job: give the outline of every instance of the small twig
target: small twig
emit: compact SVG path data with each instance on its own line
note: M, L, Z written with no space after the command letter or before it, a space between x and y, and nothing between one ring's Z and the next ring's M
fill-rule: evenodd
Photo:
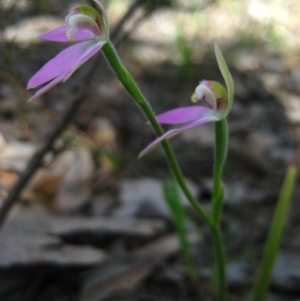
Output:
M67 106L65 110L54 124L42 146L39 148L30 160L24 172L20 176L15 186L11 189L0 210L0 232L10 210L17 201L19 196L24 188L41 164L46 153L53 148L53 145L55 141L60 135L69 123L77 109L86 97L87 91L89 91L88 86L91 85L92 79L97 69L97 68L94 64L93 66L86 76L81 85L78 92L75 94L77 95ZM111 32L110 39L116 39L120 34L123 27L133 14L144 1L136 0L124 15Z
M115 33L117 33L121 32L122 28L124 28L125 25L127 21L131 19L131 18L140 6L141 7L145 3L149 1L150 0L136 0L127 11L122 18L114 28ZM112 32L110 36L113 39L117 37L114 37L114 33ZM119 42L118 40L117 43Z

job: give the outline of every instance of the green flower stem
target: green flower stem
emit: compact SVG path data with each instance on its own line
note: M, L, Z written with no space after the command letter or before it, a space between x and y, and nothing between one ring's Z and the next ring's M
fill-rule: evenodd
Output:
M132 77L122 63L112 43L109 41L103 46L102 50L109 64L116 74L118 78L128 92L138 104L148 119L154 130L157 135L159 136L163 135L163 131L161 127L157 121L153 112L150 106ZM187 186L181 171L176 160L175 156L169 143L166 139L161 142L167 158L171 169L176 179L178 184L189 201L190 203L207 224L211 224L211 220L210 216L206 213L193 196Z
M224 185L222 181L222 176L224 163L226 159L227 154L228 136L228 127L226 118L225 118L215 123L215 156L214 161L213 184L212 207L212 219L215 224L219 223L221 213L222 209L224 194Z
M212 214L211 212L212 222L210 227L215 248L217 263L216 261L217 266L218 286L219 301L225 301L226 297L226 285L225 262L225 253L223 244L222 239L222 235L220 227L220 219L222 208L224 196L224 185L222 181L222 176L224 163L227 155L228 135L228 130L227 121L225 118L215 123L215 156L214 161L213 184L212 207Z
M285 176L273 217L266 243L264 247L263 256L258 274L254 288L254 291L252 299L254 301L264 301L266 297L267 291L272 275L273 270L281 240L284 226L287 218L290 206L293 190L294 192L295 183L297 175L297 168L296 164L298 160L294 159L294 161L289 167ZM299 155L299 148L298 150L298 157Z
M226 266L225 259L225 253L222 238L221 230L219 224L211 224L210 227L211 232L213 240L216 256L217 263L217 267L218 295L218 300L221 301L225 301L226 299L226 283L225 264Z

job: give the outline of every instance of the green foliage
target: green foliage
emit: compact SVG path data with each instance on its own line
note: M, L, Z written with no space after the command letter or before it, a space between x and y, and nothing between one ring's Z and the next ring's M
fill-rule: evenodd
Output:
M214 51L215 49L215 55L217 59L218 65L226 84L227 90L228 102L227 111L228 114L230 110L233 102L234 92L234 85L232 77L227 65L227 64L221 51L217 43L215 43Z
M197 276L197 272L194 264L190 250L190 246L188 240L188 235L185 224L186 218L185 209L182 204L178 186L176 181L173 177L169 182L163 183L163 190L164 198L172 214L174 220L175 226L177 232L182 253L186 269L187 274L192 281L194 282Z
M49 1L45 0L35 0L33 6L33 13L36 14L42 14L48 11L49 3Z
M186 38L180 29L177 30L177 35L176 42L179 53L181 57L181 63L179 67L179 72L178 72L180 77L182 76L186 78L192 78L194 74L193 69L192 54L192 50Z
M174 7L176 3L176 0L151 0L149 1L145 0L144 8L145 12L145 15L150 15L159 10L164 9L169 9Z
M263 301L266 299L267 291L272 275L273 270L279 248L282 237L283 230L287 219L293 193L297 176L297 167L294 161L288 168L283 182L278 200L272 220L268 235L267 240L264 247L263 257L261 263L255 286L252 301Z

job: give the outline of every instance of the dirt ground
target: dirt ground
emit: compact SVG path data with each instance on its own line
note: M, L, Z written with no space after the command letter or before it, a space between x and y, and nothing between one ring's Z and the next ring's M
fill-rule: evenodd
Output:
M0 205L4 201L34 154L47 139L72 101L84 90L83 101L42 161L40 166L21 193L0 233L0 301L72 301L129 300L161 301L184 300L216 300L214 267L214 258L207 228L182 197L188 213L187 225L193 258L198 272L198 281L192 284L187 278L171 214L163 197L162 184L170 175L163 151L159 148L138 161L138 153L156 137L142 113L118 81L100 52L85 64L66 82L60 84L35 101L26 102L33 92L25 90L28 80L41 66L67 45L39 41L40 34L64 24L64 17L73 6L85 1L16 1L0 0ZM135 78L156 113L180 106L191 106L190 97L199 81L203 79L222 81L213 52L213 40L218 41L231 70L235 85L235 100L229 118L230 135L228 157L224 173L226 188L222 223L227 259L228 301L249 300L273 211L287 166L298 146L300 131L300 73L297 13L300 7L296 1L247 1L238 2L231 0L207 1L166 0L149 4L145 1L112 39L124 64ZM212 185L212 172L214 141L214 129L212 123L185 132L172 141L173 148L191 191L204 208L209 210ZM289 218L273 274L267 301L300 300L300 191L297 183ZM104 1L112 29L128 10L133 1ZM87 84L86 79L92 69L94 73Z

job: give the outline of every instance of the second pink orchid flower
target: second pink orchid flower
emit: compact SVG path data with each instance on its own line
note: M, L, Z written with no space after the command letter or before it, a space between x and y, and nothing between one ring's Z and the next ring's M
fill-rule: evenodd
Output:
M233 100L234 87L233 86L233 81L224 58L219 47L215 43L215 53L220 70L226 83L227 91L225 89L222 85L215 81L210 81L204 80L200 82L192 96L192 101L195 102L202 100L206 101L211 107L201 106L193 106L178 108L165 112L156 116L157 122L161 124L178 125L182 125L179 127L168 131L163 135L157 138L150 144L139 154L139 158L145 155L158 146L161 141L165 139L171 139L184 131L206 123L218 121L226 117L230 110Z

